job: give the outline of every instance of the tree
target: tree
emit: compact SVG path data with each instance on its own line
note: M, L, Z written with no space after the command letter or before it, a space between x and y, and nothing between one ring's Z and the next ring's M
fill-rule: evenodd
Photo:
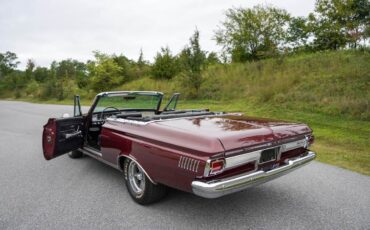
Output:
M190 96L197 97L202 81L202 77L201 73L204 68L206 68L207 60L206 56L206 52L201 49L199 42L199 31L196 29L193 35L189 40L190 42L189 46L185 47L180 54L180 61L183 71L187 85L191 87L195 91L191 93L190 92Z
M136 79L143 76L147 75L151 73L151 66L150 66L148 61L144 58L143 50L141 48L138 60L135 62L136 61L131 61L130 75L132 75L132 78L130 79Z
M368 40L369 36L366 32L366 27L370 27L370 1L366 0L350 0L352 1L347 0L345 5L345 9L343 19L341 23L344 24L347 31L347 36L350 47L356 48L358 44L361 39Z
M161 79L170 79L174 77L179 71L178 70L178 65L176 57L172 55L171 51L170 51L169 47L164 47L166 48L161 47L161 52L158 52L154 59L154 63L152 67L152 73L154 78Z
M1 80L3 76L5 76L15 70L17 66L17 65L21 62L17 61L17 57L16 54L9 51L5 52L7 53L0 53L0 78Z
M88 69L90 74L91 80L91 87L95 92L99 92L109 90L121 84L124 80L124 76L122 76L123 69L111 56L97 52L94 52L95 60L88 62Z
M80 77L86 76L87 72L87 68L85 64L76 60L70 59L66 59L55 63L55 73L57 78L60 79L62 78L75 80L79 78Z
M294 17L289 21L289 25L287 33L288 34L287 39L287 41L291 47L295 50L305 48L303 49L307 48L308 44L308 40L311 34L311 29L309 24L306 18L304 17Z
M217 64L221 63L218 57L217 53L213 52L209 52L207 56L207 64L210 65Z
M25 72L26 76L26 78L30 80L32 77L33 71L35 67L35 63L32 59L28 59Z
M331 49L335 50L346 46L347 45L352 48L356 48L361 39L367 40L366 28L370 22L370 2L367 0L317 0L315 6L315 13L310 14L310 19L313 26L313 30L315 37L314 44L316 48L320 50Z
M140 69L144 68L144 67L147 63L144 59L143 51L141 48L140 51L139 57L137 63L137 64Z
M34 71L33 72L34 78L37 82L41 83L47 81L45 80L49 80L48 77L49 77L49 73L48 68L44 67L38 67L40 66L36 67Z
M284 10L268 6L264 7L264 6L259 5L252 8L237 8L229 9L226 13L226 19L222 24L222 25L216 32L215 37L217 44L222 45L224 51L231 57L232 61L240 62L259 59L273 56L277 53L280 46L285 42L287 34L286 30L290 17L290 15Z
M120 71L119 74L122 78L122 82L126 82L130 80L135 78L133 72L132 68L135 62L129 59L125 56L121 54L122 55L112 55L111 57L116 64L120 67Z

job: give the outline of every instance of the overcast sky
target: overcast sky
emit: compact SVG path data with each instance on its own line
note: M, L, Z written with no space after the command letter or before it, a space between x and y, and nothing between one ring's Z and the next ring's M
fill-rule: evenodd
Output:
M0 0L0 52L11 51L17 54L21 63L20 68L24 68L27 60L31 58L40 66L48 66L54 60L59 60L70 58L85 61L93 58L92 51L97 50L106 53L123 54L129 58L137 60L142 47L145 59L152 61L160 47L168 45L175 54L187 44L189 38L197 27L200 32L200 40L202 48L208 51L219 51L220 49L212 38L217 27L224 18L225 11L232 7L251 7L257 4L268 4L285 9L294 16L304 16L313 11L315 0L269 0L265 1L247 0L137 0L130 1L120 0L112 0L106 1L96 0Z

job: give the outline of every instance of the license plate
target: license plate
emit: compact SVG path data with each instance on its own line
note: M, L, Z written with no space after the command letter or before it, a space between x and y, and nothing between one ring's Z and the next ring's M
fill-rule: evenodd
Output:
M260 163L264 163L276 160L277 156L277 152L278 152L276 148L274 149L270 149L264 150L261 152Z

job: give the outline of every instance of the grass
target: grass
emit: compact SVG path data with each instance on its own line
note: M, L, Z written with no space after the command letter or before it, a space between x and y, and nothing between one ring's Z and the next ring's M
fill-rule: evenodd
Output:
M337 166L370 176L370 122L361 120L351 119L344 116L336 116L302 110L295 110L283 108L269 104L264 104L256 105L247 101L237 100L224 101L208 100L186 100L179 103L178 108L208 108L213 111L242 112L248 116L252 116L270 118L274 118L291 121L303 122L307 124L313 129L316 140L312 148L317 154L317 160L326 163ZM56 104L68 104L72 105L73 101L69 100L58 101L56 100L48 100L41 103ZM39 100L27 98L22 98L17 100L40 103ZM87 106L91 105L91 100L82 100L82 104Z
M370 121L353 120L343 117L304 111L300 111L276 107L269 105L263 105L257 106L244 101L215 101L207 100L205 101L185 101L180 103L180 108L208 108L215 111L242 112L249 116L254 116L270 118L276 118L284 120L303 122L307 124L314 130L314 134L316 138L315 144L313 145L312 149L317 152L317 160L326 163L334 165L370 176Z
M179 106L183 108L210 108L210 110L243 112L247 115L303 122L309 124L314 130L316 142L313 148L318 154L318 160L327 163L358 172L370 176L370 51L345 50L343 51L302 54L248 63L210 66L203 74L203 82L198 94L198 100L189 100L192 90L182 84L183 76L177 76L171 80L155 80L147 76L135 80L111 90L152 90L161 91L168 95L174 92L181 92L186 101L181 101ZM60 101L53 99L43 101L39 99L21 95L20 100L40 103L63 104L72 104L72 99ZM76 93L82 94L82 105L92 105L91 90L79 89ZM14 92L0 92L4 95L14 95Z
M257 104L276 104L287 109L300 110L305 110L309 112L323 113L335 116L339 114L353 119L370 120L370 53L357 51L342 51L340 52L324 52L312 54L303 54L277 59L272 59L248 63L239 63L227 65L219 65L211 66L203 75L203 83L198 93L198 98L202 99L232 101L244 99ZM154 80L148 77L132 81L116 89L134 90L158 90L166 93L181 92L183 97L189 98L189 94L192 90L181 84L181 75L172 80Z

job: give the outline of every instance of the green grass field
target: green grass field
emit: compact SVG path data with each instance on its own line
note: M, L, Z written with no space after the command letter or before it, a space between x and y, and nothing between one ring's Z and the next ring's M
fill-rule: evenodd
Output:
M242 112L247 116L258 117L273 118L290 121L296 121L306 123L313 129L316 140L312 148L317 154L317 160L329 164L334 165L370 176L370 121L357 120L346 117L335 116L326 114L281 108L277 106L272 106L268 104L255 105L242 100L227 101L205 100L188 100L179 102L178 108L208 108L213 111ZM59 104L68 104L72 105L72 100L59 101L53 100L49 100L42 103ZM90 105L92 101L86 99L81 101L83 105ZM38 100L23 98L22 101L39 102Z
M185 101L180 103L180 108L209 108L216 111L243 112L245 115L258 117L275 118L290 121L296 121L306 123L313 129L316 139L312 149L317 152L317 160L361 173L366 175L370 175L370 122L350 119L343 117L329 115L311 112L293 110L276 107L272 107L271 105L259 106L249 104L244 101L230 101L226 102L210 101Z
M182 80L180 75L171 80L155 80L147 75L111 90L153 90L165 92L168 98L174 92L182 93L180 104L180 108L207 108L217 111L236 111L245 113L246 115L302 122L310 125L314 130L316 141L313 148L318 154L319 161L349 169L363 174L370 175L370 52L357 50L343 50L345 51L309 53L247 63L210 66L203 74L203 83L198 93L198 99L190 99L190 93L193 89L181 84ZM72 94L70 100L58 101L54 99L42 101L38 98L24 97L18 99L35 102L58 104L72 104ZM93 92L82 89L76 92L81 95L83 105L91 105ZM3 93L3 98L8 96Z

